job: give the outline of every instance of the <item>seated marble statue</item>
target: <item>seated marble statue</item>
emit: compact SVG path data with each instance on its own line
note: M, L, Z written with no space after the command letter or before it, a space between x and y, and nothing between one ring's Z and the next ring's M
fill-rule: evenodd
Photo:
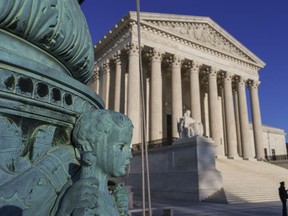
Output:
M74 145L81 155L81 173L78 181L72 184L65 193L58 210L57 215L66 216L74 215L72 216L92 215L109 216L126 215L128 210L128 195L122 184L116 184L109 192L108 185L108 181L110 177L119 177L126 174L126 169L132 159L132 155L130 147L132 135L133 126L129 118L119 113L108 110L94 110L82 115L78 120L74 129L73 136Z
M177 123L179 136L181 138L189 138L195 136L203 136L203 127L201 122L196 121L190 116L191 112L192 111L188 110L184 113L184 116L180 118L179 118Z

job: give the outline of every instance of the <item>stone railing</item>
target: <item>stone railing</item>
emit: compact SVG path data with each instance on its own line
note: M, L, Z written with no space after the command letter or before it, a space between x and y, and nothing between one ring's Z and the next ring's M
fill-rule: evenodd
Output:
M165 138L156 140L148 141L147 143L148 149L158 148L160 147L172 145L172 143L178 138L172 137L169 137ZM132 145L132 149L134 153L140 152L142 147L141 143L137 143Z
M268 161L275 161L284 160L288 160L288 154L284 154L286 155L277 155L265 156L265 159Z

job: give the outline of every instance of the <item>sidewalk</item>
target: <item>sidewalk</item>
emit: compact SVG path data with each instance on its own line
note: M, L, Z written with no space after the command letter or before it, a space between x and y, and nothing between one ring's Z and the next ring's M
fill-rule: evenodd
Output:
M152 201L152 205L153 211L153 216L162 216L164 212L159 209L165 208L169 208L173 209L174 216L282 216L282 205L280 201L278 202L253 203L229 204L207 203L208 202L198 203L187 203L176 201L170 202ZM136 202L136 206L140 206L140 202ZM132 215L136 215L141 215L141 213ZM146 204L146 209L148 206Z

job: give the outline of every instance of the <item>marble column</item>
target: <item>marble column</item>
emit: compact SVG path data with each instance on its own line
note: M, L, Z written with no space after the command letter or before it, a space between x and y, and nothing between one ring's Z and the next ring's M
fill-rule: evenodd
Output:
M120 97L120 112L125 114L125 106L127 106L126 102L127 98L126 91L127 93L127 83L126 76L127 72L126 70L127 62L128 58L127 55L124 55L124 57L121 53L121 85L120 90L121 88Z
M199 75L200 66L202 66L197 62L193 61L192 66L190 69L190 87L191 105L191 115L193 119L199 122L203 122L201 120L201 113L200 94Z
M109 107L109 98L110 82L110 60L106 60L104 64L103 63L104 75L104 89L103 94L104 92L103 99L105 103L105 108L108 109Z
M172 67L172 137L179 137L179 135L177 127L178 118L183 116L182 99L182 83L181 74L182 58L178 56L174 56L173 58Z
M120 102L121 96L121 81L122 75L121 77L122 72L121 61L121 53L119 50L114 57L115 63L115 81L114 98L114 111L119 112L120 112L120 106L121 100Z
M218 104L220 104L220 109L221 113L219 114L221 119L220 121L222 126L221 133L221 139L223 143L223 147L222 151L225 153L222 155L228 155L228 149L227 136L227 132L226 127L227 129L226 120L226 113L225 98L224 85L223 76L223 72L221 78L222 83L218 84L218 90L220 97L220 101L222 102ZM219 97L218 98L219 100Z
M167 124L167 92L167 82L166 84L167 77L167 73L168 69L167 65L162 65L162 69L161 67L162 73L162 99L163 97L162 106L162 110L163 116L162 114L163 124L163 138L168 137Z
M161 50L154 49L152 53L151 62L151 80L150 89L151 87L150 94L150 132L149 130L150 137L150 141L153 140L162 139L163 137L163 120L162 93L162 84L161 65L163 53Z
M147 72L143 74L146 74L145 79L144 79L146 83L146 87L145 92L146 92L145 96L146 104L145 103L146 109L146 132L147 140L150 141L151 141L150 136L150 123L151 125L150 119L151 115L150 117L151 110L150 109L151 105L150 107L151 90L151 79L149 75L146 75L149 73Z
M254 141L256 154L256 158L259 159L264 159L264 155L263 138L262 128L261 117L259 100L258 91L258 87L260 83L259 81L254 81L251 80L248 84L250 92L251 105L252 115L253 130L254 136Z
M99 95L102 99L105 104L104 97L104 74L103 65L101 65L99 69Z
M128 54L129 63L128 64L129 69L128 70L128 96L127 101L128 99L127 112L128 116L131 120L134 126L132 142L132 144L141 143L141 107L140 82L139 61L139 49L137 45L132 43L131 43L129 47Z
M125 73L124 77L125 81L125 85L124 86L125 90L124 95L124 114L127 115L128 115L128 87L129 77L128 73Z
M223 153L221 145L220 128L219 123L220 119L219 116L218 102L217 73L217 69L213 67L211 67L211 68L208 75L208 92L209 112L209 117L210 135L211 137L214 141L216 145L216 156L219 157L223 156Z
M201 111L204 111L205 123L205 134L206 136L211 137L210 131L209 112L209 101L208 97L209 99L208 95L208 84L207 87L207 92L205 93L204 94L203 103L204 101L204 110ZM203 121L203 116L202 118L202 123Z
M238 93L239 111L240 129L241 133L242 149L242 155L243 159L251 159L253 158L252 154L252 150L251 146L249 130L249 123L247 106L246 93L246 81L243 77L239 77L238 82Z
M94 78L93 76L94 80L94 92L97 94L99 94L99 89L100 85L99 80L99 76L100 68L98 67L96 67L94 73Z
M212 137L210 136L209 123L209 116L208 93L208 80L205 80L203 77L201 84L200 88L201 88L200 92L200 96L201 112L201 118L203 126L204 131L204 135L208 137Z
M236 130L237 138L237 145L238 155L241 156L242 156L242 150L241 133L240 124L239 109L238 94L236 86L235 88L233 88L234 107L235 111Z
M234 159L234 158L238 157L237 150L237 142L236 127L234 111L233 104L232 84L232 75L228 73L225 73L223 82L224 86L224 100L225 110L226 132L228 151L228 158Z

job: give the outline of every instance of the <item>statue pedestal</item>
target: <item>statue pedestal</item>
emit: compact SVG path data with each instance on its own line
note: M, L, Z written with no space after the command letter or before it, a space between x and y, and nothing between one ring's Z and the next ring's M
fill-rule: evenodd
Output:
M220 172L215 169L215 146L212 140L201 136L196 136L191 138L184 138L174 141L173 145L149 150L150 174L151 194L152 198L165 199L170 199L190 201L202 201L216 192L221 190L222 186L222 177ZM137 153L132 161L129 179L129 185L133 185L133 190L135 194L141 194L141 154Z

